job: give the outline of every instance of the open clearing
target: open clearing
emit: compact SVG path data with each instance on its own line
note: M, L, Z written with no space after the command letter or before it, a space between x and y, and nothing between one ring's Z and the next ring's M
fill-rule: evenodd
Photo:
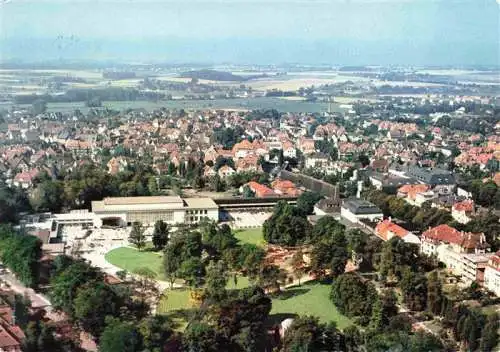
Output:
M137 269L146 267L156 273L158 279L163 279L162 266L162 257L160 253L149 251L139 251L133 248L127 247L121 247L112 250L105 255L105 259L111 264L133 273Z
M242 244L246 243L255 245L261 247L265 246L265 241L263 237L262 228L258 228L242 230L235 231L235 236Z
M329 299L331 285L322 284L317 282L311 282L299 286L291 287L272 300L272 306L271 315L277 314L285 316L290 315L310 315L317 316L321 322L325 322L334 321L339 329L344 329L354 323L347 317L342 315L335 306Z

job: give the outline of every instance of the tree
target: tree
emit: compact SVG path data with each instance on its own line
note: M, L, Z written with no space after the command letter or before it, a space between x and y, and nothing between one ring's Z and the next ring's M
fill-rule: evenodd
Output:
M255 196L255 194L248 185L244 185L243 188L243 193L242 191L243 198L247 198L246 199L250 198L254 198Z
M224 341L224 338L219 335L215 328L205 323L199 322L191 323L186 330L183 337L183 343L185 351L194 352L218 352L227 350L228 341Z
M16 324L22 328L22 329L26 329L30 316L29 309L31 306L31 302L28 296L24 296L16 294L14 298L14 304L13 311Z
M12 227L4 225L0 225L0 258L3 264L10 269L23 284L29 287L34 287L38 284L39 278L39 262L42 252L41 248L42 244L37 237L29 235L22 235L16 232Z
M318 193L306 191L299 196L297 200L297 208L301 214L308 215L312 214L314 209L314 205L322 198Z
M442 307L443 298L442 285L439 279L438 274L435 270L429 274L427 281L427 310L433 314L438 315L441 313Z
M33 101L32 106L32 111L33 115L37 115L41 114L45 112L47 108L47 103L45 100L41 99L36 99L38 100Z
M480 344L480 351L494 351L497 346L498 342L498 338L499 318L497 313L493 313L488 316L484 327L482 332L482 336Z
M370 164L370 160L368 156L364 154L360 154L358 158L358 161L362 164L360 165L364 168Z
M222 261L215 262L211 261L207 268L206 282L205 291L205 296L215 301L220 301L224 299L227 294L226 290L227 278L227 273L225 265Z
M64 192L63 185L58 181L47 180L39 184L33 192L30 199L31 204L33 208L36 212L46 211L55 212L60 212L63 206L64 200L63 196Z
M374 304L372 308L372 312L370 320L370 329L377 331L382 331L388 327L390 322L391 318L397 315L398 311L397 304L397 298L393 290L384 290L376 299Z
M282 351L286 352L291 351L329 351L333 352L338 351L346 351L346 345L344 336L336 327L333 323L325 324L320 323L318 318L310 316L301 317L295 318L291 325L285 332Z
M146 241L145 230L140 222L134 222L132 226L132 229L129 236L129 242L136 246L139 251L141 251L146 245Z
M44 352L48 351L55 352L61 352L63 351L62 347L56 340L54 336L54 328L48 326L41 321L32 321L27 324L25 332L26 338L23 344L23 351L30 352Z
M283 201L279 201L275 207L272 216L264 222L263 231L263 235L265 240L270 243L288 246L295 246L307 242L310 236L311 226L304 215L299 212L296 208Z
M169 281L172 288L175 281L178 276L177 275L179 269L182 261L181 253L182 249L182 242L179 240L173 240L166 246L163 258L163 268L165 276Z
M286 272L282 269L275 265L266 264L261 267L259 274L258 281L258 285L263 288L268 290L272 290L276 292L280 292L280 286L286 282Z
M49 293L53 306L57 309L61 309L72 317L74 316L74 300L76 297L78 289L86 284L90 284L92 282L102 281L104 277L102 273L99 269L93 267L86 263L81 261L77 261L69 266L60 273L51 279L51 289Z
M168 224L161 220L160 220L155 223L154 228L152 239L153 245L156 251L158 251L164 249L167 244L169 239L170 227Z
M143 343L144 351L155 352L163 352L165 345L173 335L172 324L168 317L163 315L155 315L144 318L139 324L139 328L138 329L143 339Z
M260 268L264 260L265 256L265 252L261 249L254 245L246 244L241 247L240 255L238 261L238 266L240 266L244 273L248 276L250 280L255 282L259 274Z
M99 338L105 327L105 320L106 316L117 316L121 305L119 298L110 286L102 282L92 282L78 290L74 303L74 315L81 327L95 337Z
M347 241L345 235L345 226L338 221L334 218L329 216L325 216L320 218L314 226L312 230L312 238L313 242L322 240L333 241L337 245L343 247L347 247Z
M304 255L301 249L300 249L294 253L291 260L291 264L295 278L298 280L299 287L300 285L300 281L306 272L306 267L305 269L306 264L303 257Z
M99 350L102 352L136 352L141 350L142 344L142 337L132 322L123 322L114 318L106 318L106 327L102 333L99 346Z
M236 246L238 241L232 232L230 227L226 224L224 224L219 227L214 223L211 223L210 228L205 232L204 236L204 241L205 245L220 253L228 249Z
M196 257L192 257L192 258L184 260L181 264L179 268L177 273L178 277L183 278L189 286L194 287L198 287L202 284L205 273L205 268L200 258Z
M418 273L413 272L409 267L405 267L402 272L402 278L399 285L403 293L403 300L408 306L410 310L420 311L424 310L427 304L427 280L424 274Z
M136 292L142 302L146 302L148 298L156 297L158 294L158 289L157 284L155 280L157 276L155 272L147 267L142 267L134 270L134 272L138 277L135 278L134 281L136 288Z
M356 274L352 273L346 273L339 276L333 283L330 298L342 314L344 314L350 317L370 317L372 310L372 306L377 295L374 286L370 282L366 281Z
M344 273L346 264L349 257L347 250L343 247L338 245L331 239L314 243L311 254L311 267L312 271L317 273L321 277L336 277Z

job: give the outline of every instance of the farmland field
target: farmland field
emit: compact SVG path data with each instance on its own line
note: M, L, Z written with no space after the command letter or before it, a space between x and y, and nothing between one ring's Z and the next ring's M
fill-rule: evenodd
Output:
M118 110L143 108L147 110L159 109L163 107L171 109L184 109L188 110L195 109L230 109L243 110L266 109L275 109L279 111L294 112L325 112L328 108L327 103L323 102L309 102L266 97L249 99L244 98L228 99L202 100L174 100L154 102L155 101L104 101L102 105L108 108ZM71 103L47 103L47 111L52 112L70 112L78 108L84 114L88 112L89 108L82 102L75 102ZM0 106L7 109L11 108L12 104L1 104ZM28 108L32 105L15 105L22 108ZM337 104L336 110L341 110Z

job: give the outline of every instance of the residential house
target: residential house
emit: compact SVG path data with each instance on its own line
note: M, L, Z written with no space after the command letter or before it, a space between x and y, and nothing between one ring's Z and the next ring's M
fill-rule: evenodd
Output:
M13 182L14 185L25 189L32 187L35 179L39 174L39 170L37 169L31 169L31 170L24 172L19 173L14 177Z
M0 351L5 352L20 352L23 350L22 348L25 338L25 334L19 326L15 324L15 319L13 309L6 305L0 305Z
M289 141L285 141L282 143L283 155L286 158L296 158L297 155L295 146Z
M348 199L343 201L341 208L341 216L350 221L357 224L361 220L368 220L372 222L377 221L383 218L383 212L377 206L372 203L368 201L356 198Z
M119 173L119 172L123 172L127 167L128 163L126 159L122 157L112 157L107 164L108 172L108 174L115 175Z
M316 152L315 143L315 141L311 138L301 137L298 142L298 148L301 150L303 154L308 154Z
M234 169L227 165L222 165L224 166L220 167L217 173L221 178L225 178L230 176L234 174L236 172Z
M264 185L258 183L254 181L251 181L246 184L255 195L258 198L262 198L275 196L276 195L274 191L270 188Z
M327 155L323 153L313 153L306 155L305 160L305 167L307 168L311 168L322 169L327 167L329 163L329 159Z
M314 214L321 216L335 214L333 213L337 213L340 211L341 201L340 199L328 198L324 198L317 202L314 206Z
M284 180L277 178L271 184L272 187L275 193L283 195L292 196L298 196L301 192L296 186L294 183L288 180Z
M420 202L422 199L425 203L427 197L432 197L433 193L431 192L429 193L430 186L426 184L409 184L403 186L399 188L397 192L397 196L405 199L409 204L421 206L421 203L417 205L416 199L418 194L425 194L426 196L418 198Z
M383 240L387 241L394 237L400 237L404 242L409 243L415 244L420 246L420 241L419 237L397 224L393 222L390 217L381 221L376 225L375 230L375 234Z
M466 224L466 223L470 222L475 214L475 208L474 201L470 199L455 203L452 207L451 216L458 222L462 224Z
M254 147L251 142L245 139L245 140L235 144L232 149L233 155L234 153L235 158L243 158L249 154L253 153L254 149Z
M424 184L430 185L435 192L439 194L451 194L454 190L456 186L456 181L453 173L449 171L437 168L426 168L413 165L409 167L407 173L406 171L407 176L411 177Z

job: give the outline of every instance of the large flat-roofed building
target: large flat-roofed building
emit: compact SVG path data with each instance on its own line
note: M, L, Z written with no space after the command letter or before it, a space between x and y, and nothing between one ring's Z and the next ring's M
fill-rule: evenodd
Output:
M153 225L156 221L161 220L171 224L188 223L195 223L204 219L208 219L217 221L219 218L219 211L218 206L211 198L182 198L178 196L152 196L148 197L117 197L105 198L101 201L92 201L92 211L95 215L97 219L96 225L100 226L108 224L113 225L129 225L134 222L140 222L146 225Z

